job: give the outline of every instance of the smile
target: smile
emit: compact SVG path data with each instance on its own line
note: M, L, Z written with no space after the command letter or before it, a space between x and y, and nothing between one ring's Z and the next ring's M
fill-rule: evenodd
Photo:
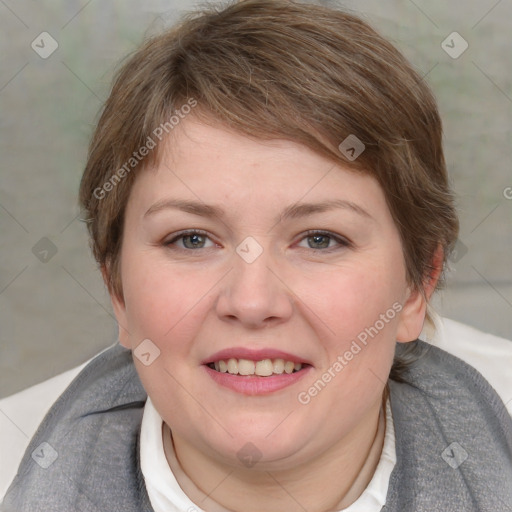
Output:
M202 367L213 381L222 388L231 390L239 394L253 396L270 394L291 386L307 375L312 368L311 364L303 363L296 363L279 358L275 359L264 359L256 361L245 359L229 358L203 364Z
M241 359L230 358L226 360L222 359L208 364L209 368L221 373L228 373L232 375L250 376L255 375L259 377L270 377L274 375L291 374L300 371L303 366L301 363L296 363L279 358L273 359L266 359L255 361L241 358Z

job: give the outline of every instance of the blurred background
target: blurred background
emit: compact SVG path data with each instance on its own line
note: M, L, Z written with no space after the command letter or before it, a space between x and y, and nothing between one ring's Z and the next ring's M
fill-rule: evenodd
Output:
M117 340L117 326L101 276L90 253L85 225L78 219L77 192L86 157L87 144L103 102L108 94L112 74L122 59L150 35L176 20L183 11L192 10L197 2L180 0L53 0L44 2L0 0L0 174L0 399L78 365ZM461 225L460 240L452 260L447 289L436 297L433 305L440 314L512 340L512 142L512 2L491 0L359 0L322 3L341 6L358 13L400 48L434 89L444 121L446 157L451 180L457 195Z

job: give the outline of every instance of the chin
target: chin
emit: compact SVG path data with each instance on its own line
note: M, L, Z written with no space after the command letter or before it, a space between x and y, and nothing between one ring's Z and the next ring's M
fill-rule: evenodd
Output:
M246 421L245 429L232 423L225 423L226 430L233 436L225 435L212 437L205 433L204 443L215 451L215 458L221 458L224 463L239 468L244 466L249 469L267 471L285 470L296 466L302 462L298 458L298 452L302 451L306 439L307 427L300 430L299 425L286 425L287 419L283 420L287 416L282 414L270 417L265 421Z

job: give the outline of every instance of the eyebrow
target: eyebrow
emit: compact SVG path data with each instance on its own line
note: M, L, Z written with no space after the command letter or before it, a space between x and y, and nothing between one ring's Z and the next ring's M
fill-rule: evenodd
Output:
M282 211L275 220L276 223L286 220L300 218L314 214L328 211L334 209L345 209L371 220L375 220L366 210L352 201L341 199L329 200L316 203L297 203L289 206ZM227 215L221 206L210 205L200 202L176 199L164 199L152 205L144 214L144 218L163 210L170 209L177 209L192 214L204 217L223 219Z

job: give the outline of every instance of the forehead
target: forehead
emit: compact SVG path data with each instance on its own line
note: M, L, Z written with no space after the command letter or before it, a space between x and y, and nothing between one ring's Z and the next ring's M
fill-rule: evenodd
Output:
M338 199L358 203L375 216L380 216L387 207L383 192L376 180L367 173L357 172L322 156L303 145L293 141L281 139L263 140L249 137L229 129L219 124L206 124L190 117L181 123L161 145L158 164L139 173L132 190L130 201L145 209L169 196L206 203L216 202L226 207L235 207L239 210L253 206L257 211L279 205L284 206L296 203Z

